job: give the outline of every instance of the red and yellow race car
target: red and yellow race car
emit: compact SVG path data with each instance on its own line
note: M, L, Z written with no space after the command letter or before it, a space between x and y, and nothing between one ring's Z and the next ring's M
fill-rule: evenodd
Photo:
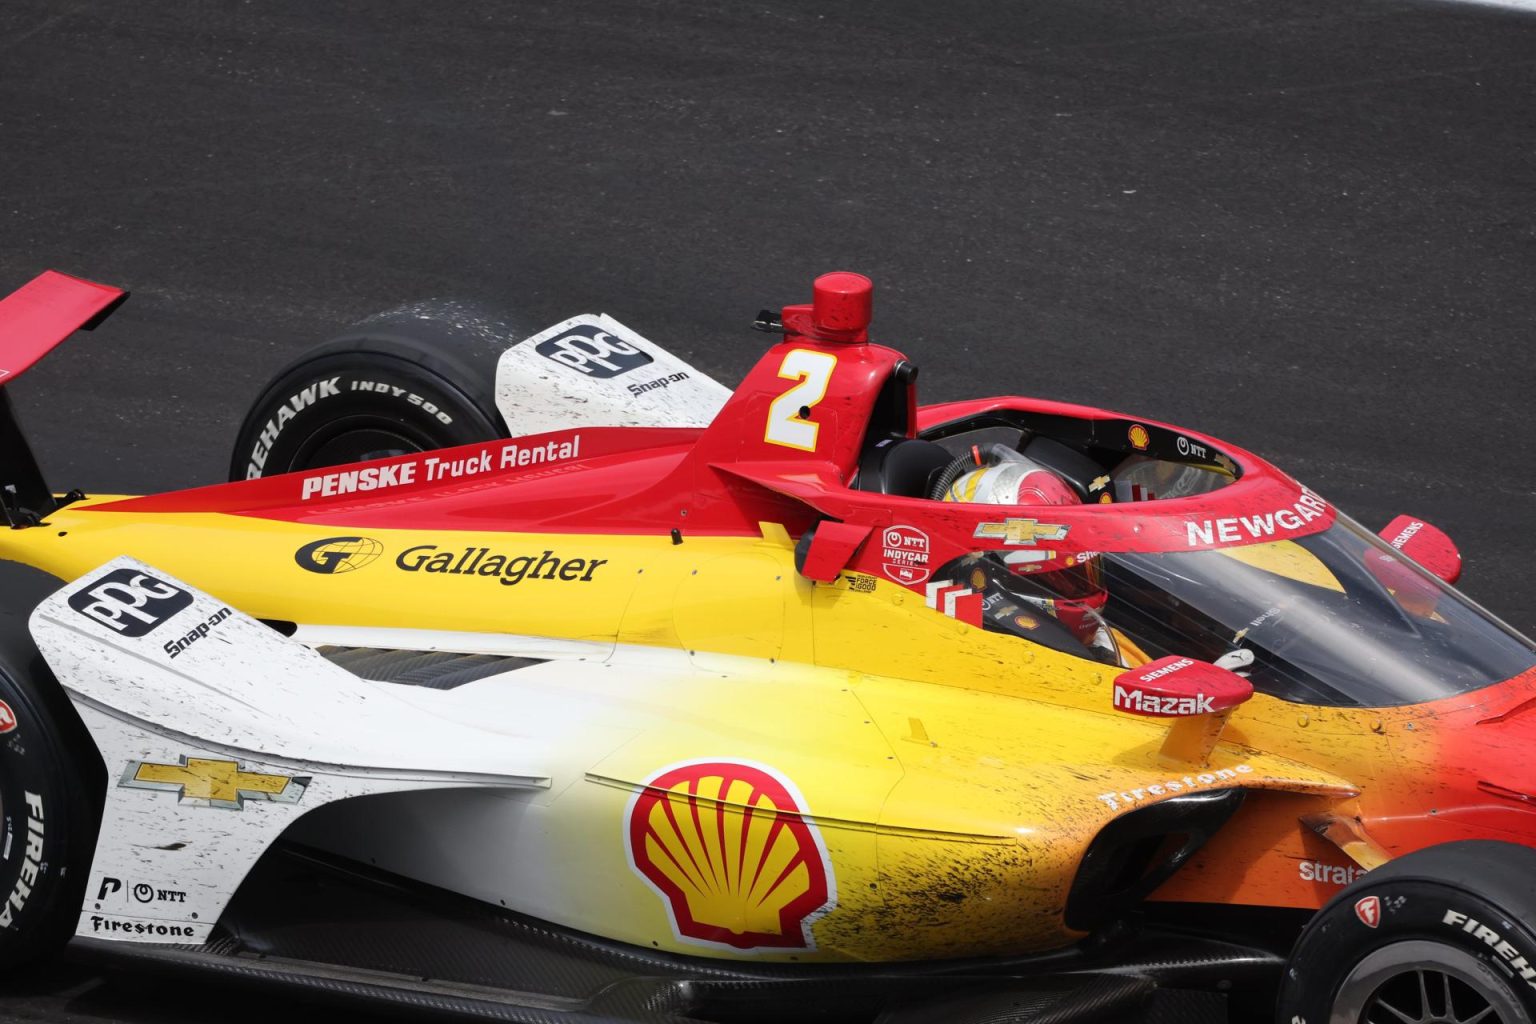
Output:
M1162 986L1201 991L1281 1021L1528 1021L1536 1011L1536 648L1453 589L1460 558L1443 532L1405 516L1375 535L1262 459L1211 436L1120 413L1015 397L921 406L914 364L868 339L872 285L856 273L819 277L812 302L760 315L756 327L781 336L733 391L607 316L583 315L531 334L463 303L421 303L366 321L277 374L245 417L228 483L151 496L62 494L47 485L0 390L0 557L27 566L0 636L1 965L25 964L66 940L133 958L529 1020L1036 1020L1124 1019ZM0 302L0 383L8 384L74 329L99 323L124 293L50 272Z

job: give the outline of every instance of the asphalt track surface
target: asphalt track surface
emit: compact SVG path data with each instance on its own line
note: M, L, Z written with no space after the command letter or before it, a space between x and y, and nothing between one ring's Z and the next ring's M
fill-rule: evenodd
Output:
M1488 7L1386 0L1075 0L1071 3L577 0L560 3L124 3L0 1L0 290L50 267L131 288L135 297L98 333L78 337L12 388L53 484L99 492L160 490L220 480L244 405L280 363L356 318L413 297L488 297L520 311L532 329L582 311L606 311L733 385L765 342L744 325L760 307L808 299L811 276L834 267L863 271L877 281L875 335L921 363L924 400L1016 392L1100 405L1199 428L1269 457L1374 529L1404 510L1446 528L1465 554L1464 589L1523 631L1536 632L1534 394L1536 390L1536 15ZM63 965L0 1001L0 1019L52 1021L236 1019L221 1007ZM241 1002L252 1018L302 1013L290 1002Z

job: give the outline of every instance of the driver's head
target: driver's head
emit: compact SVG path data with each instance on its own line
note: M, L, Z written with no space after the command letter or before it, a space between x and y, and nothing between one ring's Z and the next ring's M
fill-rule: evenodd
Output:
M1089 554L1078 556L1071 568L1042 572L1030 571L1043 551L1038 547L1025 547L997 553L1012 579L1000 578L996 581L1014 597L1050 614L1087 646L1092 646L1102 625L1099 615L1108 597L1101 581L1100 557ZM1083 503L1074 489L1057 474L1010 448L995 444L987 453L976 452L975 459L981 464L957 477L944 494L944 500L1004 505L1075 505Z

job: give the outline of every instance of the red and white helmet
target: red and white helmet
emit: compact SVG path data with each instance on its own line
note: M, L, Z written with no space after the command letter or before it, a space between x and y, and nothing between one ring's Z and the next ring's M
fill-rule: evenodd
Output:
M945 492L944 500L1009 505L1064 505L1081 503L1072 488L1053 472L1011 451L1014 457L972 470L958 477Z
M1100 558L1096 555L1080 555L1069 568L1034 572L1035 561L1009 560L1005 554L1002 560L1015 580L1011 583L998 581L1016 598L1052 615L1088 647L1102 643L1103 622L1100 614L1108 599L1102 580ZM1058 475L1009 447L994 444L984 456L977 451L977 458L988 462L957 477L945 492L942 500L991 504L1033 506L1083 504L1076 491Z

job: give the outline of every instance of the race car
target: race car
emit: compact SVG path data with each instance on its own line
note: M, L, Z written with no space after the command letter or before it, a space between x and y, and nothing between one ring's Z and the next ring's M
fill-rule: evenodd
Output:
M244 419L227 483L150 496L88 495L49 487L0 388L0 558L16 563L0 638L0 967L13 971L72 942L148 967L169 966L514 1021L1126 1020L1160 987L1215 994L1245 1020L1517 1022L1536 1016L1536 647L1453 589L1461 561L1445 533L1407 516L1375 535L1261 458L1216 438L1136 416L1015 396L921 406L914 363L870 339L872 284L839 271L816 279L812 302L761 313L753 326L779 336L734 391L606 315L581 315L534 333L467 303L419 303L365 321L279 372ZM97 326L126 294L49 271L0 302L0 382L7 386L76 328Z

